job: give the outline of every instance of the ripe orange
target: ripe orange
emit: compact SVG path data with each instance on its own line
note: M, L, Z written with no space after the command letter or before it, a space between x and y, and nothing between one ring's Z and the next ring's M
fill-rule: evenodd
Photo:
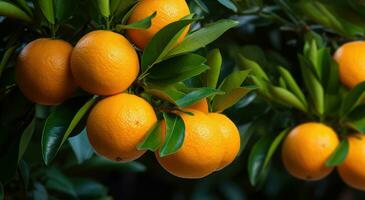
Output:
M337 168L340 175L343 181L350 186L357 189L365 191L365 173L364 169L365 163L365 135L361 133L354 135L348 137L349 145L349 151L347 156L343 164Z
M137 96L123 93L112 96L108 97L98 102L89 115L87 122L87 132L90 142L96 151L103 156L112 160L126 162L134 160L143 155L145 151L140 151L135 148L144 138L151 127L157 122L157 118L153 108L147 101Z
M93 94L102 95L111 95L119 93L127 89L135 80L139 72L139 63L138 56L135 50L128 40L121 35L110 31L98 30L99 31L94 31L87 34L80 39L73 50L71 60L71 67L74 78L81 88Z
M284 165L289 173L295 177L305 180L318 180L329 174L333 169L325 166L325 163L337 147L339 143L338 137L332 128L320 123L305 123L294 128L288 135L284 141L282 148L282 157Z
M224 155L222 160L217 170L218 170L222 169L228 165L233 162L233 161L236 157L239 151L240 147L240 135L238 129L234 123L226 116L222 114L216 113L211 113L207 115L213 119L218 126L219 130L223 137L224 147Z
M207 99L203 99L199 101L194 104L193 104L184 108L188 109L193 109L206 113L210 112L209 111Z
M152 19L152 24L150 28L146 30L127 29L127 34L129 37L139 48L144 49L149 42L155 34L167 25L173 22L177 21L190 14L189 8L185 0L140 0L133 11L129 19L128 24L130 24L143 19L151 15L156 11L157 13L156 17ZM186 35L188 31L188 27L184 32L179 39L181 41Z
M164 157L160 157L158 151L156 153L156 157L161 166L170 173L178 177L185 178L201 178L210 174L218 168L222 159L225 147L222 141L223 137L218 128L215 121L210 118L207 114L196 110L188 109L193 115L182 113L180 114L185 124L185 138L182 147L175 153ZM165 137L163 133L163 138Z
M36 103L47 105L56 105L61 103L68 98L76 91L77 87L73 80L69 64L69 60L72 50L72 46L68 43L62 40L55 40L46 38L42 38L30 42L21 52L18 58L16 69L16 80L20 89L27 98Z
M334 58L339 65L339 70L340 78L343 84L350 88L352 88L361 82L365 81L365 41L356 41L354 42L350 42L346 43L339 48L334 54Z

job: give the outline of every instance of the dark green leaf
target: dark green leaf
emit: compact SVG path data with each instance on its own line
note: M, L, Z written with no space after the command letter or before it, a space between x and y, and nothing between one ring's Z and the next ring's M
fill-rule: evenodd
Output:
M71 0L55 0L55 15L56 19L60 22L70 19L72 14L74 13L77 7L77 2L75 5L75 1Z
M176 105L177 105L180 107L186 107L191 105L195 103L204 98L208 97L212 95L219 94L223 94L225 93L221 91L216 89L210 88L206 87L208 88L200 88L193 91L187 94L183 97L180 99L176 101Z
M73 151L79 164L83 163L86 160L90 159L92 156L94 152L94 151L90 143L89 142L86 131L86 129L84 129L80 134L74 137L68 139L68 140Z
M29 185L30 177L30 169L27 163L23 160L22 159L19 163L19 171L18 169L19 175L23 183L25 189L27 190Z
M346 124L355 130L362 133L365 133L365 105L363 104L354 109L348 116L346 122Z
M326 166L328 167L332 167L341 165L345 160L349 150L349 143L347 139L343 139L336 149L332 154L328 160L326 162Z
M268 151L264 161L263 168L264 169L268 168L270 162L272 157L277 149L280 145L283 140L288 132L288 129L284 129L279 135L278 134L271 144Z
M174 153L178 151L181 147L183 143L185 136L185 126L184 122L180 116L178 115L163 113L164 119L165 119L166 129L164 144L162 146L159 152L160 156L163 157Z
M20 161L22 158L25 152L32 137L35 130L35 126L36 118L33 118L33 119L23 132L23 133L20 140L19 149L18 160Z
M250 182L252 186L256 186L256 184L260 181L261 175L262 177L263 166L267 152L271 143L271 141L269 137L262 137L255 143L250 152L248 160L248 173Z
M344 117L355 109L358 105L362 103L365 97L365 82L363 82L357 85L347 94L342 103L341 110L340 112L342 117Z
M57 169L53 168L46 170L46 187L51 190L63 193L75 198L77 197L77 195L74 187L70 180Z
M151 27L152 23L152 19L155 17L156 17L157 12L154 12L154 13L146 18L139 21L137 21L131 24L126 25L120 24L122 25L117 25L116 28L119 32L120 31L124 29L132 29L145 30Z
M54 2L49 0L38 0L38 4L43 14L43 15L47 20L50 24L55 24L54 7Z
M235 4L230 0L218 0L219 4L220 3L229 9L235 12L237 12L237 8Z
M27 2L26 0L16 0L16 2L22 9L23 10L27 12L27 14L30 14L28 15L33 16L33 13L31 8Z
M5 17L13 18L25 21L26 22L31 22L32 20L25 12L13 4L5 1L0 1L0 16L7 16Z
M34 185L34 190L32 192L33 200L48 200L48 194L46 188L41 183L37 182L35 182Z
M73 185L78 197L81 199L98 199L106 196L107 194L107 188L103 185L100 183L90 179L80 178L72 178L71 181Z
M138 150L149 150L154 152L155 151L159 148L160 148L162 142L161 139L162 130L161 127L161 122L159 121L151 128L144 139L137 147Z
M267 65L267 59L264 52L259 46L255 45L245 45L239 50L241 50L240 52L242 56L250 60L255 62L259 65L263 67Z
M201 0L194 0L194 1L201 9L202 10L207 13L209 13L209 9L205 3Z
M5 52L1 60L0 65L0 78L2 75L3 71L8 63L11 56L14 52L16 48L16 46L11 46L13 47L8 48ZM1 5L1 1L0 3Z
M176 104L176 101L184 97L185 95L185 93L181 91L173 85L164 86L152 85L147 85L149 86L145 88L145 92L159 98L167 101L171 103Z
M205 46L219 38L220 36L228 30L238 25L238 22L233 20L227 19L223 19L208 25L194 32L189 35L179 44L170 51L169 51L167 56L169 57L194 51Z

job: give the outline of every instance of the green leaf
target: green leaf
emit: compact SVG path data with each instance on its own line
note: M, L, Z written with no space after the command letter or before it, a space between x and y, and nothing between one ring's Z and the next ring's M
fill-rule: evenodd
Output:
M209 9L205 3L201 0L194 0L194 1L199 7L200 9L201 7L201 10L207 13L209 13Z
M61 193L66 194L72 197L77 198L77 195L74 187L70 180L57 169L55 168L50 168L52 169L48 169L45 173L46 178L46 187L50 190L56 191Z
M240 52L243 57L247 59L257 63L260 66L266 66L267 64L267 59L264 52L259 46L255 45L244 45L244 46L240 48Z
M136 0L110 0L110 8L112 13L114 17L119 17L119 15L120 15L138 1ZM128 16L129 18L129 15Z
M289 105L294 107L304 112L307 112L308 110L308 109L294 94L287 90L283 88L272 86L270 84L269 88L271 95L279 102L284 105Z
M124 29L132 29L145 30L150 28L152 24L152 19L156 17L157 13L158 12L154 12L154 13L146 18L139 21L137 21L131 24L125 25L121 24L116 26L116 28L118 32Z
M242 84L247 78L251 71L252 70L242 70L240 71L235 71L225 78L219 87L219 89L225 92L229 92L234 89L239 88Z
M32 195L34 200L48 200L48 194L46 188L39 182L35 182L34 185L34 190L32 191Z
M212 95L219 94L223 94L225 93L221 91L216 89L210 88L206 87L208 88L200 88L193 91L187 94L183 97L180 99L176 101L176 105L177 105L180 107L186 107L191 105L195 103L204 98L208 97Z
M268 168L272 157L277 149L280 145L281 143L284 139L288 132L288 129L286 129L281 132L276 137L271 144L265 158L264 163L262 168L263 170Z
M162 157L173 154L179 150L183 144L183 143L185 136L185 126L184 122L180 116L178 115L163 113L163 116L165 120L166 126L166 130L164 143L161 148L158 154Z
M78 6L78 3L75 4L75 1L71 0L56 0L54 1L55 11L55 16L57 20L57 21L61 22L70 19L72 15L75 11Z
M230 0L218 0L218 2L225 6L227 8L235 12L236 12L238 11L236 5Z
M21 180L23 183L25 189L27 190L29 185L30 179L30 168L28 164L23 160L20 160L18 170L19 176Z
M239 58L239 64L243 69L247 69L251 70L253 74L259 78L263 79L264 80L269 80L268 76L267 75L261 67L255 62L244 57L245 56L240 55Z
M76 157L78 164L80 164L89 159L93 156L94 152L94 150L89 142L86 131L86 129L84 129L80 134L74 137L68 139L68 141Z
M255 85L257 86L259 90L262 95L269 99L272 99L271 94L269 91L269 82L266 80L260 78L253 75L253 76L250 77Z
M248 170L249 180L252 186L256 186L257 184L260 180L262 176L263 166L265 159L266 154L269 148L271 141L269 137L262 137L255 143L250 152L248 160L248 167L247 165Z
M8 48L5 52L1 60L0 65L0 77L2 76L2 72L3 72L5 68L8 63L11 56L14 52L16 48L16 46L11 46L13 47Z
M99 11L102 16L106 18L108 18L110 15L110 0L97 0Z
M349 114L348 115L346 119L346 124L353 129L359 132L364 133L365 133L365 106L364 104L357 107Z
M35 130L36 118L33 118L33 119L23 132L20 140L19 149L18 160L19 162L22 158L25 152L32 137Z
M362 103L365 97L365 82L362 82L354 87L345 97L342 103L341 109L340 112L341 116L344 117L355 109L358 105Z
M293 77L290 72L286 69L282 67L279 67L278 69L282 77L285 82L285 84L290 91L295 95L296 95L301 102L306 106L308 106L308 104L304 95L302 91Z
M159 98L167 101L171 103L176 104L176 101L184 97L185 95L185 93L179 90L174 85L162 86L150 84L146 87L145 88L145 92Z
M143 141L139 144L137 145L137 149L140 150L149 150L154 152L155 151L160 147L162 143L161 138L162 130L161 125L161 121L159 121L149 130L146 136Z
M208 66L204 65L206 59L200 55L194 54L187 54L178 57L169 59L159 63L155 65L155 66L147 77L149 82L160 84L170 84L180 82L200 74L208 69Z
M333 167L341 165L345 160L349 150L349 143L347 139L343 139L336 149L332 154L328 160L326 162L326 166L329 167Z
M96 199L100 200L107 195L107 188L102 184L91 179L85 178L72 178L71 181L73 185L79 199Z
M28 14L31 16L33 16L33 13L31 8L27 2L26 0L16 0L16 3L23 9L21 10L25 10L27 13Z
M1 182L0 183L0 200L4 200L4 188Z
M54 111L49 115L47 119L43 130L41 143L42 149L42 155L44 160L47 165L53 160L64 142L68 138L65 135L69 126L70 126L75 115L83 104L84 102L83 98L74 98L76 99L71 99L60 105L56 107Z
M167 54L176 43L177 40L185 29L185 27L197 20L195 19L184 19L179 21L171 23L163 28L157 33L155 35L151 40L146 47L142 56L141 66L142 72L146 72L151 68L157 63L162 61L166 56ZM187 16L190 17L192 16Z
M43 15L50 24L55 24L54 7L54 2L49 0L38 0L38 4L43 14Z
M174 48L170 51L169 51L167 56L169 57L194 51L203 47L216 40L217 39L224 33L228 30L232 28L237 26L239 23L236 21L228 19L224 19L210 24L194 32L189 35L180 43Z
M216 112L223 112L223 111L237 103L240 99L247 95L248 93L252 91L252 89L243 87L238 87L240 88L237 88L225 93L224 95L217 95L214 97L212 107L213 105L213 111Z
M207 56L207 65L211 68L204 73L205 83L206 81L205 86L207 87L216 88L220 74L222 63L222 57L220 52L219 49L214 49L210 51Z
M30 16L25 12L13 4L9 2L4 1L0 1L0 16L5 16L11 18L18 19L27 22L31 22L32 20Z

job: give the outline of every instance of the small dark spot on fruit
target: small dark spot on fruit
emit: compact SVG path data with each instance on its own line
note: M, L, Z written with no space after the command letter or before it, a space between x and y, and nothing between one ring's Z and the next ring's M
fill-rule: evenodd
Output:
M123 160L123 159L119 157L118 156L115 160L119 162Z

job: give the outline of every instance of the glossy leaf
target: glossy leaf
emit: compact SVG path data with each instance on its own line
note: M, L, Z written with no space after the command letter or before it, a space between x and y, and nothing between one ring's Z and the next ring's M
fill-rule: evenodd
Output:
M272 157L277 149L278 149L281 143L284 139L288 132L288 129L286 129L281 132L276 137L271 144L268 151L264 161L263 168L264 169L268 168Z
M161 121L159 121L152 127L150 129L143 141L139 144L137 145L137 149L140 150L149 150L154 152L155 151L162 145L161 136L162 132Z
M224 33L228 30L232 28L237 26L239 23L236 21L228 19L224 19L210 24L194 32L189 35L180 43L174 48L170 51L168 53L168 57L169 57L194 51L203 47L204 47L217 39Z
M342 140L336 149L332 154L328 160L326 162L326 166L329 167L333 167L341 165L345 160L349 150L349 143L347 139L343 140Z
M206 64L211 68L204 74L205 82L205 86L207 87L216 88L220 74L222 63L222 57L220 52L219 49L214 49L210 51L207 56L207 62Z
M365 133L365 105L363 104L354 109L354 111L353 111L349 114L348 115L346 119L346 124L350 127L358 132Z
M194 19L185 19L172 23L166 26L157 33L155 35L151 40L146 47L142 56L141 66L142 72L145 72L152 68L154 64L160 62L165 58L167 54L176 43L177 40L185 29L184 28L196 20Z
M239 88L246 79L251 71L249 70L242 70L240 71L235 71L233 72L225 78L219 87L219 89L225 92L229 92L234 89Z
M290 72L286 69L282 67L279 67L278 69L280 73L281 74L286 86L292 93L296 95L296 96L306 107L308 104L304 95L302 91L293 77Z
M365 82L363 82L357 85L347 94L342 103L341 110L340 112L342 117L344 117L355 109L358 105L362 103L365 97Z
M33 13L31 8L27 2L26 0L16 0L16 3L20 6L22 10L26 11L28 15L29 14L31 16L33 16Z
M187 94L183 97L180 99L176 101L176 105L177 105L180 107L186 107L195 103L204 98L208 97L212 95L220 94L224 94L225 93L221 91L216 89L210 88L206 87L208 88L200 88L193 91Z
M209 9L205 3L201 0L194 0L194 1L201 9L203 11L207 13L209 13Z
M217 95L213 100L213 104L212 104L214 113L215 112L223 112L223 111L237 103L240 99L247 95L248 93L252 91L252 89L243 87L239 87L228 92L223 95Z
M163 115L166 125L166 130L164 142L158 154L162 157L170 155L176 152L180 149L183 144L183 143L185 136L185 126L184 122L180 116L178 115L173 114L163 113Z
M110 16L110 0L97 0L97 4L99 9L99 11L102 16L106 18Z
M22 158L25 152L32 137L35 130L36 118L33 118L33 119L23 132L20 140L19 149L18 160L19 162Z
M252 186L257 186L255 185L259 182L262 175L261 173L263 168L263 166L268 149L271 143L271 141L269 137L262 137L255 143L250 152L248 160L248 167L247 165L248 170L249 180Z
M307 112L308 110L308 109L294 94L287 90L283 88L273 86L269 86L269 89L271 94L276 100L284 105L289 105L294 107L304 112Z
M68 140L76 158L78 163L80 164L89 159L93 156L94 152L94 150L91 145L87 136L86 129L84 129L80 134L74 137L68 139Z
M47 20L50 24L55 24L54 7L54 2L49 0L38 0L38 4L43 14L43 15Z
M185 95L185 93L181 91L173 85L164 86L152 85L147 85L149 86L145 87L145 92L159 98L167 101L171 103L176 104L176 101L184 97Z
M229 9L235 12L237 12L237 8L235 4L230 0L217 0L217 1Z
M28 164L24 160L20 160L18 170L19 176L23 183L24 188L27 189L28 189L29 184L30 180L30 168Z
M0 77L1 77L3 72L5 68L8 63L11 56L14 52L16 48L16 46L11 46L13 47L8 48L5 52L1 60L0 65Z
M139 21L137 21L133 23L125 25L117 25L116 27L117 31L120 31L124 29L130 29L145 30L150 28L152 24L152 19L157 16L157 12L155 12L146 18Z
M64 142L67 139L66 134L68 128L72 122L74 117L84 103L83 98L77 98L69 100L57 107L55 109L48 117L45 123L44 129L43 129L41 145L42 147L42 155L44 160L47 165L53 160Z
M15 5L9 2L4 1L0 1L0 16L6 16L6 17L18 19L27 22L31 22L32 20L30 16L25 12L19 8Z
M69 195L72 197L76 198L77 196L76 192L70 180L57 169L53 168L46 170L45 174L47 178L46 181L46 187L50 190L56 191L61 193Z

